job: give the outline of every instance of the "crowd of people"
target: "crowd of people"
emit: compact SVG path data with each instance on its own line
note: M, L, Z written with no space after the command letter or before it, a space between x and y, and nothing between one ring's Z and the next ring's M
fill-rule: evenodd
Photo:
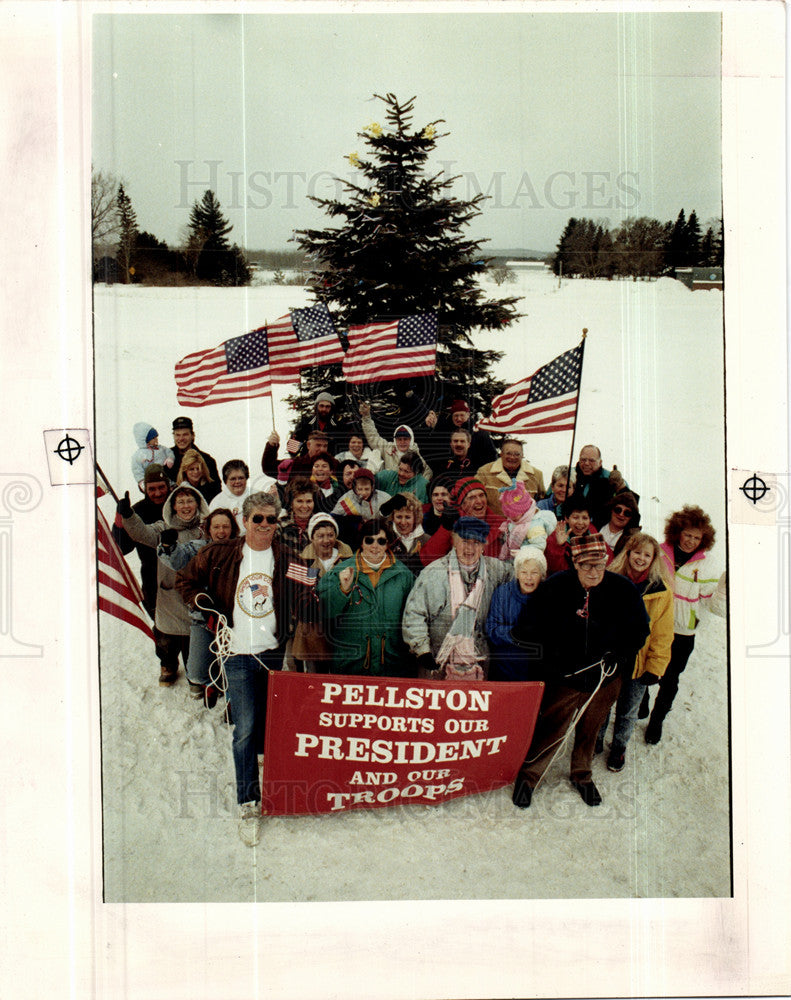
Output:
M513 804L526 809L549 764L572 737L570 780L588 806L602 802L591 773L594 754L603 752L611 716L613 726L606 767L620 772L637 719L650 716L643 738L657 744L694 645L696 626L718 583L708 559L715 533L707 513L691 503L668 517L662 542L641 531L639 497L616 468L605 469L598 446L584 445L575 468L559 464L548 479L525 458L523 442L508 437L497 447L487 433L473 428L467 402L454 400L446 416L427 410L381 434L368 403L359 403L359 421L338 420L331 393L320 393L312 417L301 420L280 454L280 435L272 432L261 455L262 475L251 483L247 462L229 458L222 467L196 444L192 419L180 415L173 422L173 447L160 446L155 427L137 423L132 470L144 498L132 504L128 491L118 504L114 533L124 553L138 548L145 608L153 620L161 686L173 686L183 665L191 694L211 708L223 697L231 725L242 840L257 843L260 812L259 756L264 747L267 678L271 670L467 681L542 681L545 686L532 742L514 786Z

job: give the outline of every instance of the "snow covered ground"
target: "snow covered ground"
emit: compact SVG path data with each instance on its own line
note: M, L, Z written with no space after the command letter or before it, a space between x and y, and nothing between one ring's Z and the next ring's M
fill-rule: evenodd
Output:
M600 756L594 764L594 779L605 797L602 806L590 810L568 783L565 761L556 761L527 812L513 808L508 788L434 807L407 806L316 817L268 818L260 847L250 850L237 838L230 734L217 709L210 712L188 699L184 677L171 690L158 687L158 662L143 635L104 614L100 615L105 893L106 902L279 901L409 899L727 896L730 892L730 856L726 622L712 615L703 623L661 744L647 747L639 722L621 774L608 773ZM678 282L558 282L551 274L526 272L513 285L487 287L491 294L521 294L523 317L505 334L482 334L479 344L506 351L497 373L512 383L578 342L583 326L588 328L576 451L588 442L600 445L606 467L616 463L640 495L644 528L660 536L666 515L687 501L701 504L711 516L718 533L714 564L725 569L725 523L722 296L718 291L691 292ZM198 445L219 460L243 456L255 472L273 420L282 437L291 422L282 387L274 398L182 411L176 401L173 366L182 356L244 332L310 301L300 286L264 286L248 289L162 289L95 286L96 458L116 490L134 489L129 464L136 420L150 420L169 443L171 420L188 411L195 422ZM570 434L535 435L526 442L526 454L546 475L569 458Z

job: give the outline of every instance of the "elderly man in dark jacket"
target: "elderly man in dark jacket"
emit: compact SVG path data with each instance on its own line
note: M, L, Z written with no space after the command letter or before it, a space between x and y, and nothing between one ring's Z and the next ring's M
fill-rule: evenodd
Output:
M570 780L588 806L599 805L602 799L592 780L591 768L597 732L619 692L623 676L631 676L635 658L649 634L649 620L638 589L625 577L606 572L607 549L601 534L590 534L572 539L570 548L575 569L558 573L542 584L522 611L512 632L513 641L527 649L541 648L540 656L527 661L527 680L543 680L546 685L532 742L515 784L513 802L522 809L530 805L533 792L562 744L569 729L575 727L575 742L571 760Z
M257 753L263 745L268 671L282 669L286 638L292 626L293 593L286 575L289 561L281 552L276 534L280 503L273 494L258 492L246 497L242 509L245 534L238 538L205 546L177 576L176 587L189 607L211 607L226 619L230 652L224 662L228 698L232 706L234 725L232 750L236 774L237 796L241 814L239 832L243 841L252 847L259 840L261 808Z

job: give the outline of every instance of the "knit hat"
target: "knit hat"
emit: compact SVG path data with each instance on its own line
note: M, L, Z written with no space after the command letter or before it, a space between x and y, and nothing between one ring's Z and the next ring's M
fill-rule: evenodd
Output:
M401 425L396 428L394 435L394 438L401 437L407 437L411 439L412 435L409 429L405 425Z
M172 427L173 430L186 429L193 431L193 423L191 418L184 416L179 416L173 420Z
M457 412L463 412L470 413L470 408L466 401L462 400L454 400L451 406L451 414Z
M600 533L589 533L582 536L571 538L569 542L570 552L574 563L598 562L607 558L607 547L603 537Z
M147 432L145 440L146 440L146 444L150 443L153 439L158 438L158 431L153 427Z
M459 509L464 500L469 493L476 490L482 490L485 494L485 487L483 483L473 477L461 477L456 483L451 492L451 503Z
M490 527L488 523L478 518L466 516L463 516L457 519L453 527L453 533L463 539L472 539L481 542L486 541L490 531Z
M383 503L380 508L380 512L382 516L386 517L398 510L402 509L408 506L408 502L405 496L401 493L397 493L388 500Z
M334 405L336 399L329 393L325 391L318 394L315 401L316 405L320 403L329 403L330 405Z
M146 468L144 474L144 484L147 484L151 482L170 482L164 471L163 467L159 464L155 463L151 463Z
M307 536L312 540L313 532L323 523L330 524L335 530L337 536L338 532L338 524L334 517L327 513L321 512L312 515L308 521L307 530Z
M514 557L514 571L515 575L524 564L528 562L535 562L540 568L542 577L546 576L548 568L545 554L540 549L533 545L527 544L518 549Z
M360 467L354 470L352 478L353 483L361 479L368 479L372 484L375 483L375 477L373 472L366 468Z
M513 476L511 485L500 489L500 500L504 515L511 521L517 521L527 512L534 503L533 499L524 482L518 480Z

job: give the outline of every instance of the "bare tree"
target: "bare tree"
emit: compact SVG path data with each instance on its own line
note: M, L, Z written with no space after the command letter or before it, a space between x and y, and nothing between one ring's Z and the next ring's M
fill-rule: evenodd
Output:
M117 200L119 185L114 175L100 171L92 171L91 182L91 203L92 243L94 255L98 253L102 244L115 242L120 230L120 219Z

